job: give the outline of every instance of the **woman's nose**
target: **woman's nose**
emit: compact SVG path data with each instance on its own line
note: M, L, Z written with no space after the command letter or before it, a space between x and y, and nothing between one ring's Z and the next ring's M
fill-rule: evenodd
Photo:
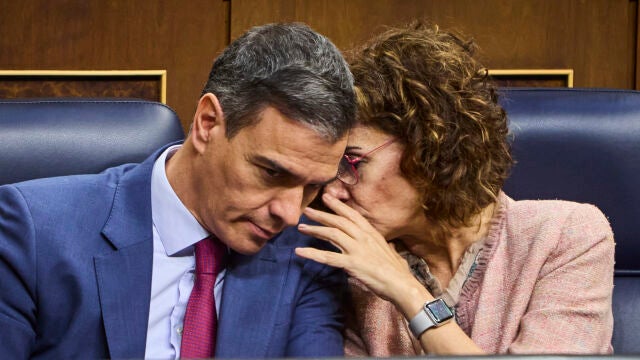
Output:
M342 201L345 202L349 199L349 192L345 184L337 179L332 182L328 184L324 187L324 192L325 192Z

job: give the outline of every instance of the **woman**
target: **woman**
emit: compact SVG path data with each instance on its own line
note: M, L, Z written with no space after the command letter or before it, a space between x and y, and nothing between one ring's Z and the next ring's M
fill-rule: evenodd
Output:
M301 232L332 242L342 253L333 253L307 248L296 249L298 255L347 270L354 303L346 329L346 355L381 356L431 354L568 353L610 353L613 320L611 306L613 279L614 243L611 228L602 213L594 206L563 201L514 201L500 190L512 164L508 141L506 112L498 105L495 85L487 78L487 72L473 57L474 44L436 27L415 24L406 29L390 29L354 55L352 61L359 106L358 125L352 130L338 180L327 186L321 199L334 214L308 208L305 215L325 226L298 225Z

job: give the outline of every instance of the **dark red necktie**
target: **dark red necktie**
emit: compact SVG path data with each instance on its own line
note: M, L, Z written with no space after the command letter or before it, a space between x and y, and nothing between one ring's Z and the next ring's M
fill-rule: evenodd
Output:
M217 325L217 318L214 295L214 287L217 275L224 267L226 248L219 240L213 237L209 237L195 244L196 272L194 286L188 302L184 320L181 347L181 358L210 358L214 357Z

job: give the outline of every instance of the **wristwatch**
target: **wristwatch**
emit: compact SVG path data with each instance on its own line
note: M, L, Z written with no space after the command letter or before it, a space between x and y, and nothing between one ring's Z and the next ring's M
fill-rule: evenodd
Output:
M417 339L426 331L431 328L439 326L449 321L453 316L453 312L446 303L442 299L438 298L438 299L425 303L422 309L410 320L409 325L411 331Z

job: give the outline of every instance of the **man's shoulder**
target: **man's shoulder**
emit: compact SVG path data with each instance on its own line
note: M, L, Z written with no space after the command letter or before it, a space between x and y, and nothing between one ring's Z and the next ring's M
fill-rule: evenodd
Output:
M132 164L127 164L108 169L98 174L74 175L38 179L0 186L0 207L13 207L18 206L28 213L33 221L59 219L72 216L76 218L105 212L109 210L120 182L124 175L136 166Z
M86 174L70 175L35 179L7 185L16 189L21 193L26 195L31 194L42 196L59 196L63 194L66 196L68 191L75 193L80 192L84 189L88 190L100 187L115 188L118 182L123 175L138 164L126 164L109 168L98 174Z

